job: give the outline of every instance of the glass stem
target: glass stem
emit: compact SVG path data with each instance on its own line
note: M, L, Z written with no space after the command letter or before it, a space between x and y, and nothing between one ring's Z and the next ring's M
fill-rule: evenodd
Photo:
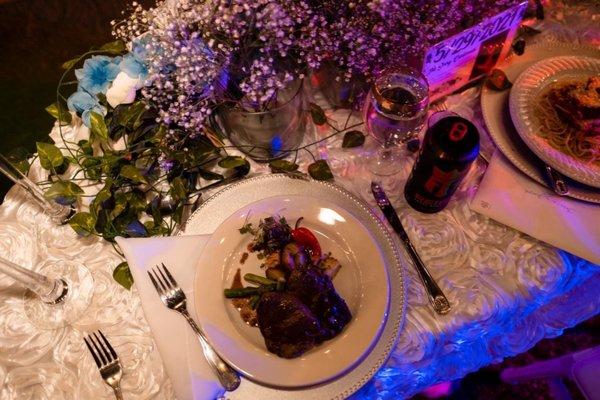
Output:
M43 192L38 185L31 180L24 174L11 164L4 156L0 154L0 172L16 184L24 189L32 200L47 213L54 222L60 224L66 223L73 213L73 209L71 207L62 205L46 199Z
M10 261L0 257L0 272L4 273L23 285L28 289L35 293L43 302L50 303L57 303L64 299L68 289L67 283L61 279L52 279L22 267Z

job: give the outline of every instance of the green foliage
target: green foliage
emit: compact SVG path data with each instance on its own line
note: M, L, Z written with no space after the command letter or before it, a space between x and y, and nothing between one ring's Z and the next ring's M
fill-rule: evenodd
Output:
M26 149L22 147L18 147L10 151L6 158L8 159L13 166L21 172L26 175L28 171L30 166L29 161L30 153Z
M67 125L71 123L72 119L71 115L68 111L67 107L63 104L57 103L55 102L44 109L51 115L51 116L60 121L61 125Z
M270 168L273 173L284 172L292 172L296 171L299 167L298 164L282 159L278 159L280 160L275 160L270 162L269 165Z
M90 114L91 130L92 134L104 141L108 140L108 129L103 116L100 114L92 111Z
M325 181L334 179L333 174L326 160L318 160L308 166L308 172L311 177L316 180L320 180Z
M241 157L237 156L227 156L219 161L218 164L221 167L227 169L231 169L241 167L247 164L247 160Z
M59 149L55 145L47 143L37 142L36 144L37 150L42 168L47 170L51 170L58 167L62 165L64 161L64 157Z
M127 49L125 43L121 40L115 40L117 41L108 42L101 46L99 50L106 53L113 55L118 55L123 53L127 51Z
M144 177L139 169L133 165L128 164L121 167L120 172L120 176L128 179L135 183L146 183L147 181L145 177Z
M73 229L76 233L82 236L88 236L93 233L96 221L94 217L91 213L85 212L79 212L72 216L73 217L69 220L69 224Z
M44 193L47 199L53 200L61 204L72 204L76 202L79 197L84 193L82 188L76 184L72 182L68 181L58 181L53 183Z
M342 147L345 148L349 148L358 147L363 145L365 141L365 135L361 132L357 130L352 130L345 133L343 140Z
M310 113L314 124L319 126L323 125L327 122L327 118L324 111L323 110L320 106L314 103L309 103L310 109Z
M123 287L128 290L130 289L134 282L133 277L130 270L127 262L122 262L114 269L113 274L113 279Z

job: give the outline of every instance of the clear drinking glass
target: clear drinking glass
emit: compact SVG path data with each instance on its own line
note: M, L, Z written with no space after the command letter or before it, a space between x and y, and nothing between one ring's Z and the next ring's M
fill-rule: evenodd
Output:
M79 263L61 258L53 258L44 252L43 256L44 261L36 267L36 272L16 264L0 255L0 274L5 274L29 290L24 297L24 310L31 323L43 329L54 329L68 325L79 319L88 307L93 295L93 278L88 269ZM0 171L28 194L26 198L38 206L40 212L36 216L34 229L38 248L41 248L52 229L60 231L67 229L74 234L70 227L64 225L75 211L69 206L64 206L46 199L41 189L0 153ZM59 242L69 242L68 238L63 234L59 233Z
M9 276L29 290L24 297L24 311L31 323L43 329L54 329L69 325L80 318L89 306L93 295L93 279L90 272L83 266L75 262L62 260L45 260L38 268L39 273L20 266L0 256L0 272Z
M294 149L302 142L306 128L306 117L304 111L303 83L301 80L278 92L276 104L268 110L257 112L242 110L235 108L226 110L220 113L220 121L224 131L232 143L249 156L259 162L265 162L286 156L290 149Z
M50 201L44 197L44 194L37 184L32 181L9 161L9 160L0 153L0 172L17 185L24 189L27 193L29 198L35 203L57 224L64 224L71 217L74 212L72 207L59 204L53 201Z
M375 154L369 160L371 171L377 175L393 175L401 170L402 145L417 137L424 128L429 104L429 89L427 80L420 72L409 67L397 67L384 71L375 81L364 105L364 119L367 131L381 146Z

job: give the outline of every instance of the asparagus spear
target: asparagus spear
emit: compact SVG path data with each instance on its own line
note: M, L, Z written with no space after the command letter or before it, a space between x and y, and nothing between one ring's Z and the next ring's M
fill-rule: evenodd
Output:
M228 289L224 289L224 294L226 298L235 298L246 297L260 294L261 293L261 289L257 287L246 287L244 288Z
M262 285L273 285L277 283L276 281L255 274L249 273L248 273L244 275L244 280L251 283Z

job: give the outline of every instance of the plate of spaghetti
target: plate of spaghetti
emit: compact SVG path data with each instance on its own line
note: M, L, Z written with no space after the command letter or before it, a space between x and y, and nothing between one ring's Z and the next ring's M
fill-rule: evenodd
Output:
M535 64L521 74L511 90L509 104L511 117L519 134L528 147L543 161L565 175L580 182L600 189L600 59L575 56L562 56L543 60Z

